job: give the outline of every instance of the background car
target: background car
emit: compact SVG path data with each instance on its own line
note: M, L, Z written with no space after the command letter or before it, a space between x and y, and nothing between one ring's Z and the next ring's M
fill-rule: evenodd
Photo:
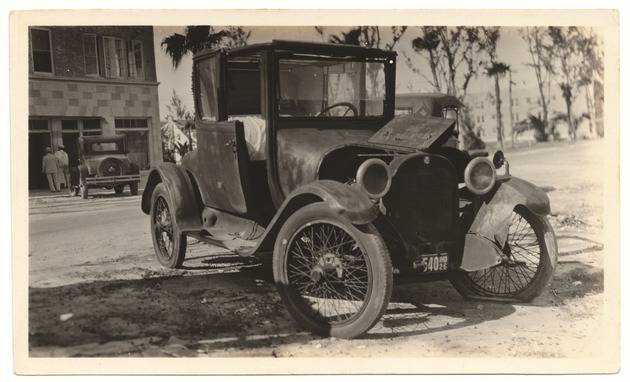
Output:
M75 195L81 192L82 199L87 199L89 188L97 188L114 189L117 194L121 194L127 184L132 195L138 195L138 186L141 179L138 165L130 161L128 154L126 137L122 135L113 135L111 136L87 136L78 138L79 154L79 187L74 188Z

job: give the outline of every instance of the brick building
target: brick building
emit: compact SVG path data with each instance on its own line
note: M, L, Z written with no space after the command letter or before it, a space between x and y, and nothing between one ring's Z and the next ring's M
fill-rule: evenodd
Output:
M86 135L127 135L131 158L143 169L162 160L158 92L152 26L49 26L51 27L29 27L29 188L45 187L45 180L41 175L41 159L46 146L55 148L63 143L69 156L71 167L78 160L77 138Z

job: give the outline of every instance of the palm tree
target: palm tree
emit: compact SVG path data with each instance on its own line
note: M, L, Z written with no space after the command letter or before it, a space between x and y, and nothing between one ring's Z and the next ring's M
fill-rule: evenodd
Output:
M504 77L506 73L510 71L510 66L504 63L500 62L491 62L490 66L486 67L486 76L494 78L495 86L495 99L497 122L497 140L501 148L504 148L504 130L502 118L501 105L502 104L500 92L500 87L499 82L500 78Z
M250 31L238 26L229 27L218 32L211 26L187 26L184 31L184 34L175 33L164 38L160 44L165 53L170 56L174 67L177 68L186 54L190 53L194 54L202 50L219 46L224 46L229 47L246 45L252 31Z

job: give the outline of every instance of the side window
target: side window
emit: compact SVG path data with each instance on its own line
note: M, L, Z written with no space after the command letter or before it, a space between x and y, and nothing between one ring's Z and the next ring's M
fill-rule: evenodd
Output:
M124 40L111 37L103 37L103 44L105 68L105 77L112 78L116 78L127 77L127 61L126 44Z
M31 31L31 44L33 64L34 71L38 73L53 73L51 41L50 38L50 33L48 30L40 29L33 29Z
M220 81L220 62L221 56L218 55L196 63L196 82L195 87L197 91L196 96L197 112L201 119L207 121L219 121L219 109L218 100Z
M132 40L128 42L128 60L129 70L128 68L129 77L142 80L144 79L143 56L142 42L137 40Z
M97 50L96 37L94 34L84 34L83 37L84 59L85 63L85 71L87 76L92 76L99 75L98 54Z

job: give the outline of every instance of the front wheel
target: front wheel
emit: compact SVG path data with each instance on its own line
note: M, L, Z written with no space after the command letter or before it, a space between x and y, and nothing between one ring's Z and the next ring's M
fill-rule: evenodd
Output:
M158 261L163 266L169 268L180 268L185 258L186 246L186 236L180 232L175 223L173 214L174 210L168 190L164 184L161 183L156 186L152 196L150 215L152 236L154 247Z
M283 302L292 317L303 327L319 335L347 338L356 337L366 332L378 322L384 313L390 300L393 281L391 261L385 243L373 225L356 226L332 210L324 203L315 203L300 209L285 222L278 235L274 250L273 264L274 278Z
M523 206L517 206L512 213L506 244L503 249L504 261L498 265L484 270L459 273L451 279L451 283L459 293L468 298L513 301L530 301L540 295L551 279L557 264L557 245L554 233L548 221L543 217L539 217Z

